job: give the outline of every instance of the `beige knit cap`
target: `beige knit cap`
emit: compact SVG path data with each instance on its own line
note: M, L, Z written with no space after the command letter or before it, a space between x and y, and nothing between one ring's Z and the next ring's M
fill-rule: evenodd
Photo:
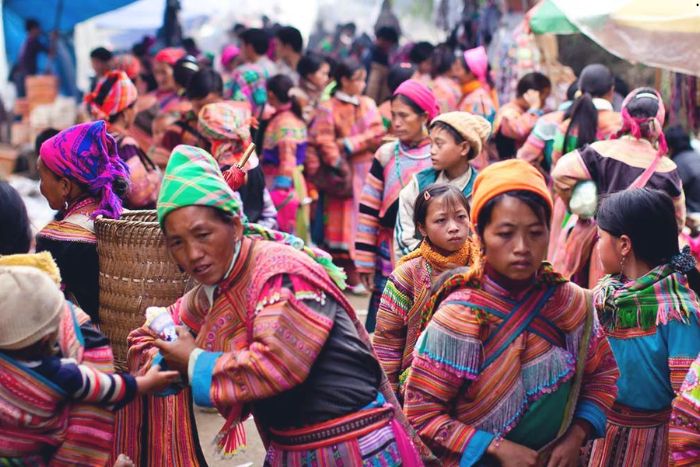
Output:
M0 350L15 350L28 347L54 332L58 329L62 311L66 304L63 294L49 275L34 267L26 266L0 266L0 299L2 303L0 307Z
M472 158L480 154L487 140L491 133L491 124L483 117L466 112L455 111L441 114L431 121L431 125L437 122L441 122L450 126L466 140L472 149Z

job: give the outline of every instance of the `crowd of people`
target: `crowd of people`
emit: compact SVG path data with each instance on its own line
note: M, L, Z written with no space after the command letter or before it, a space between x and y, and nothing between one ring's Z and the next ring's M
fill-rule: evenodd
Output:
M415 43L405 56L396 53L400 35L391 26L380 27L369 47L305 52L301 33L289 25L270 30L237 28L235 41L214 57L199 51L194 43L152 51L144 41L128 55L97 48L91 56L97 76L84 101L87 121L61 131L45 130L36 141L41 192L58 215L33 238L23 201L6 182L0 182L0 289L3 302L0 336L0 465L204 465L191 404L215 408L226 421L216 440L224 454L233 454L246 443L242 423L252 414L267 449L265 466L348 465L658 466L700 464L700 278L687 228L699 206L698 157L682 127L665 128L665 103L655 88L641 87L616 100L616 76L603 64L588 64L570 86L565 101L552 107L553 82L539 71L518 77L513 99L500 103L484 46L458 51L449 44ZM146 324L129 334L128 373L113 373L110 343L100 331L99 274L95 218L118 219L126 209L155 209L170 256L198 285L164 311L178 329L169 339ZM362 322L342 291L369 298L366 321Z

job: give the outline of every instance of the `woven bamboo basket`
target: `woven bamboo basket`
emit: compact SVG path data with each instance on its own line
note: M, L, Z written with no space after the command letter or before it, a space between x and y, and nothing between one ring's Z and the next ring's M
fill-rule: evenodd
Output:
M177 266L167 253L165 242L158 223L155 211L125 211L120 220L98 219L95 223L99 264L99 296L101 328L111 342L117 368L126 369L127 336L133 330L142 326L145 319L145 309L150 306L167 306L173 303L194 285L187 275L181 273Z

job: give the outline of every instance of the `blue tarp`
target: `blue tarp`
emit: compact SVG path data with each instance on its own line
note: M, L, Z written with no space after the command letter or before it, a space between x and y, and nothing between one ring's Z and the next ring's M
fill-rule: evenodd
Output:
M58 74L61 82L61 90L63 94L74 95L75 85L75 59L71 41L73 28L76 24L103 13L116 9L134 2L136 0L3 0L3 21L5 44L8 63L10 67L15 64L22 45L26 37L25 26L26 19L32 18L37 20L45 33L57 28L61 33L62 40L57 48L57 53L52 68L53 72ZM39 62L40 70L46 69L45 57ZM48 44L48 35L45 40Z

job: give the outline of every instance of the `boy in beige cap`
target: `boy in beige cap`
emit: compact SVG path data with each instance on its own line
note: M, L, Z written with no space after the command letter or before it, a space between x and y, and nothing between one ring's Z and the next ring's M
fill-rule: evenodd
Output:
M161 371L156 367L143 376L136 377L126 374L107 374L71 359L61 359L56 354L56 338L67 307L72 307L49 275L37 268L26 266L0 266L0 296L3 302L0 310L0 415L0 462L40 465L50 461L53 451L62 442L68 420L69 401L81 401L104 405L124 405L140 394L156 392L175 382L179 376L177 372Z
M473 184L477 174L476 170L471 166L470 161L480 154L491 132L491 124L483 117L466 112L448 112L438 116L430 123L431 155L432 167L426 169L413 176L409 184L401 190L399 197L399 208L395 232L395 259L398 260L416 248L420 242L413 220L414 207L418 194L430 185L436 183L443 183L456 186L470 201Z

